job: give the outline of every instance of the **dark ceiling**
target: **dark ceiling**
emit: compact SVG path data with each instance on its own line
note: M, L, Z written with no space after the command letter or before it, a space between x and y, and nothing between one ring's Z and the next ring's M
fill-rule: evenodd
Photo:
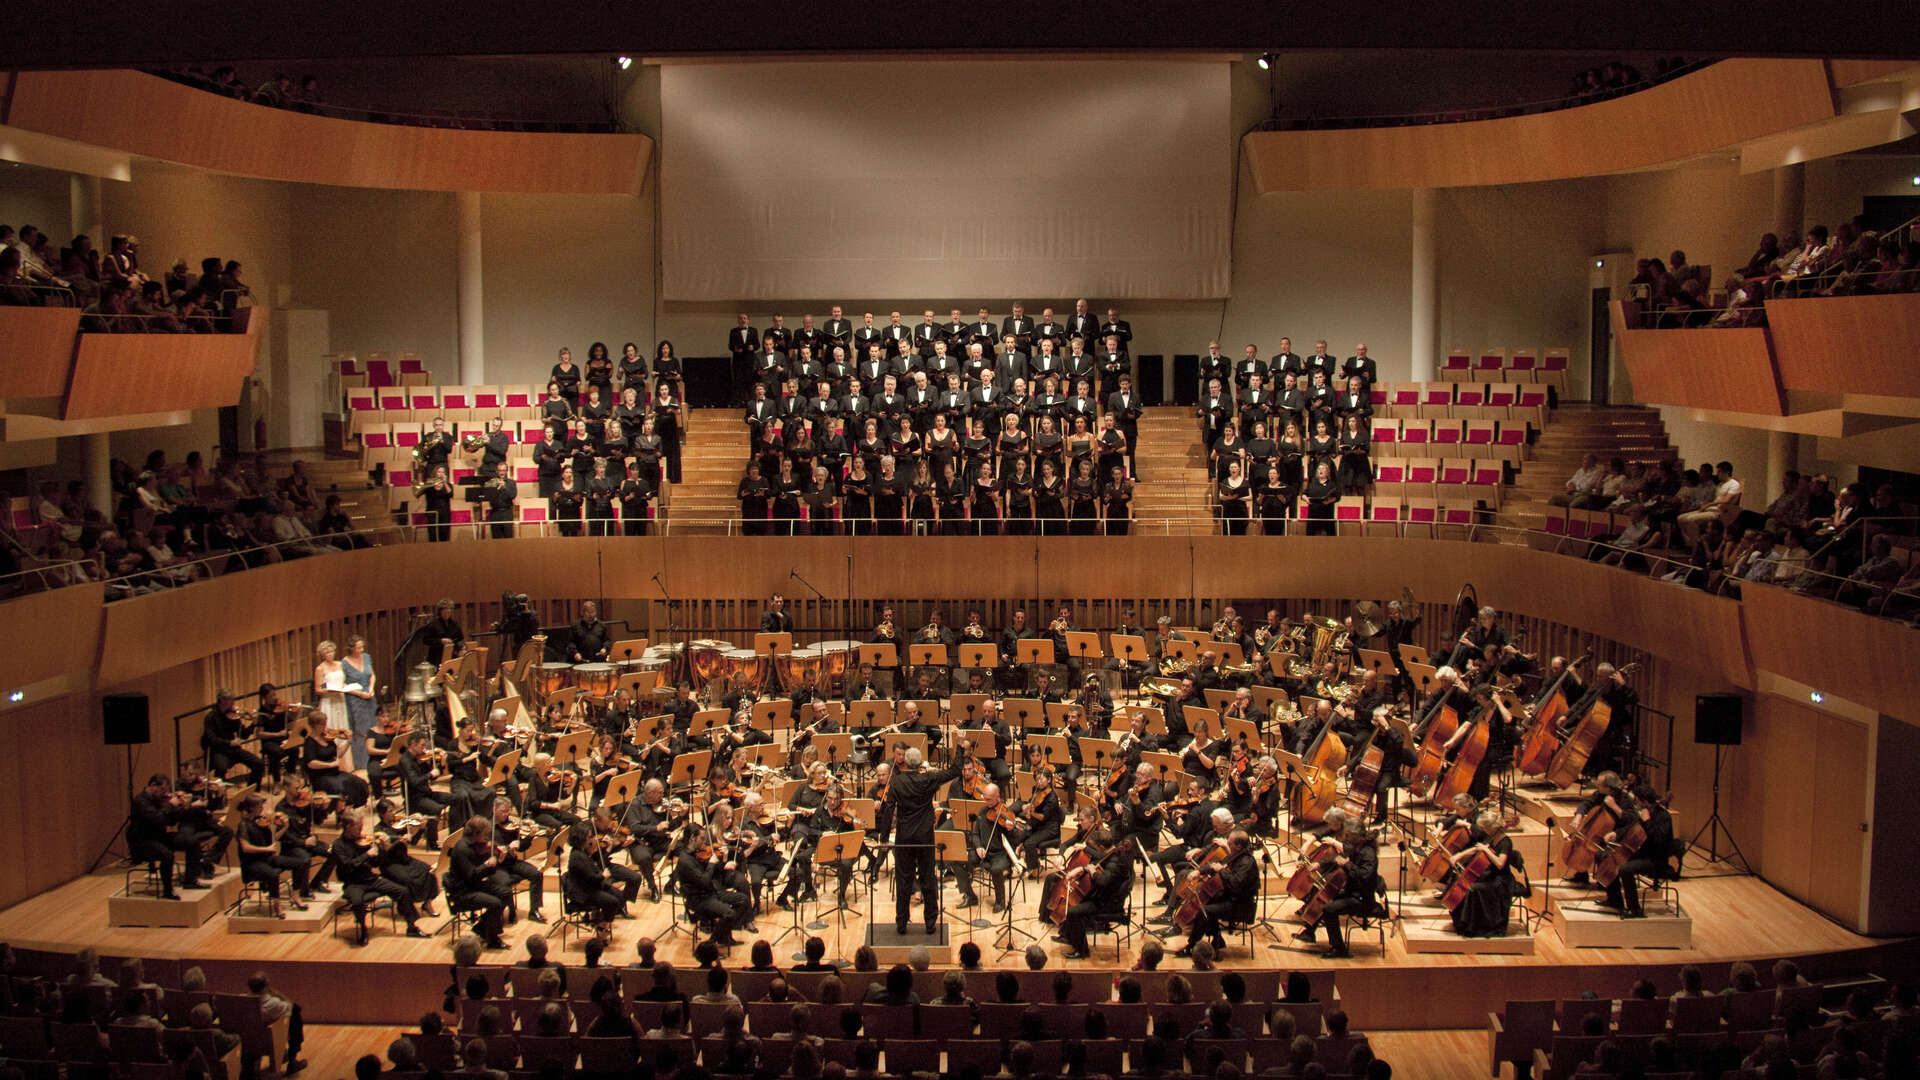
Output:
M699 0L678 4L600 0L332 0L323 4L260 0L252 4L183 0L160 4L71 0L58 4L12 3L0 37L0 65L7 67L136 66L228 61L410 56L617 53L643 55L928 50L955 54L1056 49L1083 50L1443 49L1920 58L1920 22L1913 0L1852 0L1823 5L1797 0L1746 0L1738 4L1709 5L1668 0L1428 0L1323 0L1313 4L1259 0L1066 0L898 0L888 3L837 3L826 0Z

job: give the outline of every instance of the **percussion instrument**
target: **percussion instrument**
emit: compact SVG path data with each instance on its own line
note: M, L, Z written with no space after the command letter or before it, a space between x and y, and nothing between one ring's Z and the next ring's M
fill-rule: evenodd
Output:
M821 647L796 648L791 654L774 658L780 678L781 687L789 693L800 686L813 687L819 683L824 663L824 657Z
M725 678L730 682L736 675L745 674L747 686L762 686L769 657L757 654L752 649L726 649L722 655L722 668Z
M708 639L696 639L686 644L686 657L696 683L707 683L725 676L725 652L733 647L730 642Z
M573 665L567 663L551 662L540 662L534 670L532 681L543 698L550 696L573 685Z
M580 688L588 697L607 697L612 694L616 682L617 668L613 663L584 663L574 666L572 673L572 684Z
M430 682L437 670L434 664L422 662L410 669L404 686L403 701L410 704L431 701L434 695Z
M822 674L829 680L843 680L848 673L858 670L858 651L862 643L850 640L823 641L817 646L823 655Z

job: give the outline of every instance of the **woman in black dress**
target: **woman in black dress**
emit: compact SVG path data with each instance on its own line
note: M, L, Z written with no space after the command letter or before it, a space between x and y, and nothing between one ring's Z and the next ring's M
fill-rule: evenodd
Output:
M759 463L763 477L769 477L778 471L779 462L786 456L786 444L783 421L775 420L763 425L752 459ZM636 453L638 453L638 445L636 440Z
M794 472L793 461L783 457L776 475L770 482L772 509L773 534L778 535L793 535L796 524L800 518L800 508L805 486Z
M682 382L682 366L670 340L663 340L656 345L656 355L652 363L653 373L657 383L671 385L673 401L683 400L684 394Z
M931 463L931 467L936 475L948 464L957 462L961 454L961 437L950 425L945 412L934 412L931 419L931 425L922 442L922 446Z
M867 471L865 459L862 455L855 455L850 458L846 475L841 485L843 504L842 517L853 535L872 535L874 531L873 476Z
M1466 937L1498 937L1507 934L1512 900L1522 890L1514 872L1523 867L1507 831L1499 809L1489 809L1480 814L1477 824L1485 839L1454 857L1454 866L1459 867L1482 855L1491 864L1467 890L1465 896L1451 913L1455 932Z
M837 535L840 522L837 512L841 506L840 497L826 468L816 464L810 471L810 484L804 497L810 533L815 536L826 536Z
M1116 426L1114 415L1110 413L1102 416L1097 441L1099 456L1097 475L1104 477L1109 476L1116 469L1124 469L1129 450L1128 441L1124 432Z
M1304 494L1307 504L1307 535L1331 536L1335 534L1335 506L1340 496L1340 488L1334 477L1331 461L1321 458L1314 464L1314 474L1305 487Z
M589 535L597 537L617 534L614 525L614 506L620 484L619 479L609 475L608 469L609 459L605 457L597 457L594 461L594 472L588 483L586 492L588 528Z
M1024 430L1020 415L1012 411L1002 415L1002 426L997 439L996 450L1000 462L996 473L1004 478L1012 473L1012 461L1028 456L1033 438Z
M1052 462L1056 476L1064 472L1064 439L1058 431L1055 417L1049 413L1042 413L1038 420L1038 429L1033 439L1033 453L1036 459L1034 472L1039 473L1041 463Z
M422 827L402 829L397 824L401 817L398 803L392 799L381 799L376 806L378 820L374 830L378 852L376 859L379 875L405 888L410 898L419 906L421 915L433 917L438 915L432 903L441 893L432 865L410 855L407 844Z
M1251 486L1245 478L1240 458L1237 455L1227 460L1225 475L1218 482L1218 506L1224 534L1234 536L1245 535L1249 516L1249 501L1251 497ZM1222 440L1234 430L1230 425L1223 434Z
M837 480L846 474L851 451L844 434L844 423L838 416L828 419L826 433L815 442L816 461L827 469L830 475Z
M640 354L636 343L629 341L623 347L623 353L618 365L623 395L626 389L632 388L640 401L648 400L646 381L648 370L646 358Z
M923 459L916 459L912 479L907 488L907 517L914 531L930 533L937 531L937 517L934 480L927 462Z
M1270 467L1278 462L1278 444L1268 436L1268 428L1265 420L1254 421L1246 448L1249 463L1248 468L1249 475L1258 483L1264 480Z
M612 411L612 419L617 420L622 430L629 440L640 431L644 420L651 412L637 387L629 384L621 390L619 403L615 405Z
M994 439L986 433L983 419L978 416L969 417L967 434L962 442L962 451L964 459L964 478L970 482L971 478L977 474L982 464L989 460L994 450Z
M969 484L952 463L948 463L942 470L934 486L934 494L937 504L937 517L940 535L964 535L967 527L967 506L969 495Z
M549 382L557 385L563 399L571 406L577 406L579 399L579 389L582 376L582 370L574 364L570 348L560 348L557 362L550 371Z
M902 415L897 420L895 430L891 432L888 441L888 451L899 463L918 462L923 456L922 439L913 429L911 417Z
M1373 476L1369 458L1370 448L1370 433L1364 425L1363 419L1357 414L1348 414L1344 419L1337 443L1339 457L1337 476L1343 490L1349 494L1363 494L1372 482Z
M894 458L890 455L879 458L879 470L872 481L873 509L877 534L884 536L897 536L905 533L906 484L897 471Z
M1338 450L1338 442L1329 416L1321 415L1315 418L1312 425L1312 434L1308 437L1306 457L1309 478L1320 462L1334 463Z
M1001 535L1001 520L1004 514L1001 488L996 478L993 464L990 460L982 464L978 474L969 485L971 496L970 514L973 534L983 536Z
M615 399L612 386L615 368L607 346L602 342L595 342L590 346L584 373L584 380L587 385L599 387L601 400L611 405Z
M797 419L786 426L787 439L786 456L793 462L795 474L804 480L809 479L818 453L813 438L813 423L806 419Z
M1123 468L1117 465L1110 469L1106 486L1103 494L1107 535L1127 535L1130 531L1133 484L1126 476Z
M549 519L558 524L559 535L567 537L579 537L582 533L582 519L586 498L585 486L577 482L573 464L563 465L560 482L549 497Z
M1005 530L1007 535L1028 536L1034 532L1034 479L1027 457L1021 456L1013 459L1002 480L1004 492Z
M661 464L664 453L664 445L654 416L648 415L641 420L639 432L631 437L630 444L633 459L640 471L640 475L646 480L657 497L662 491L664 478ZM763 464L761 476L766 476L766 468Z
M1285 483L1278 464L1269 464L1259 476L1254 495L1257 512L1262 524L1262 535L1278 536L1285 534L1286 522L1293 505L1294 489Z
M1228 424L1222 430L1220 435L1213 444L1210 454L1213 464L1212 474L1216 480L1224 480L1232 465L1239 465L1244 475L1246 464L1246 442L1239 436L1237 425Z
M1100 497L1099 482L1093 471L1093 462L1090 456L1076 459L1073 475L1068 485L1068 499L1069 533L1073 535L1095 535L1098 531L1100 512Z
M645 536L649 533L650 511L655 489L644 476L637 460L628 460L619 491L622 534L629 537ZM749 462L749 475L764 488L764 481L758 478L757 466ZM745 489L748 481L743 479L740 486L744 517ZM759 520L764 525L764 495Z
M1279 462L1283 479L1290 487L1296 490L1304 483L1306 443L1302 429L1296 419L1289 418L1278 441Z
M666 463L665 476L668 483L681 483L682 408L677 379L670 382L663 379L656 389L653 406L657 434L661 439L663 455Z
M564 425L574 414L574 405L562 392L561 385L558 381L550 380L546 389L546 396L540 404L540 419L543 426L551 427L557 424Z
M1068 476L1078 477L1081 462L1085 460L1090 470L1093 465L1095 449L1095 439L1087 416L1083 413L1076 413L1069 418L1071 426L1066 438L1066 447L1068 462Z
M579 414L584 424L587 437L597 445L603 443L606 423L612 414L608 399L597 384L589 383L586 390L586 398L580 406Z
M1053 461L1043 457L1039 467L1039 476L1034 485L1035 516L1039 521L1042 535L1061 535L1065 530L1065 486Z

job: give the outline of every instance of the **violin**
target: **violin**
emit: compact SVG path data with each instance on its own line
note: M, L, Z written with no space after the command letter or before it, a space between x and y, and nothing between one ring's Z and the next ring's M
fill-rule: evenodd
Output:
M1000 803L982 811L993 823L1010 832L1019 832L1025 829L1025 825L1010 809L1006 804Z

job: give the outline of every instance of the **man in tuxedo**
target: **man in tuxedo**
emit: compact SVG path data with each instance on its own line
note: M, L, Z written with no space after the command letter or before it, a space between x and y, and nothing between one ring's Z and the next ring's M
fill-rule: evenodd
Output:
M1277 382L1282 373L1290 371L1297 376L1304 374L1304 366L1300 357L1292 351L1290 338L1284 337L1280 340L1279 349L1269 363L1270 373Z
M1327 344L1325 340L1315 341L1314 353L1303 360L1302 384L1310 384L1313 374L1318 371L1325 371L1330 383L1337 372L1338 362L1327 351Z
M962 318L960 308L950 309L950 319L941 328L949 351L956 356L964 355L969 339L970 327Z
M1224 384L1231 372L1232 365L1222 353L1219 340L1209 342L1206 354L1200 357L1198 374L1200 383L1203 388L1211 379L1219 379Z
M960 376L957 370L947 371L944 388L935 398L935 409L947 415L949 427L957 431L964 430L964 418L971 404L969 394L962 386Z
M776 404L767 397L767 386L761 382L755 382L750 389L751 396L746 407L744 419L748 430L748 454L754 453L765 425L778 416Z
M1221 432L1234 415L1234 403L1231 395L1226 392L1218 378L1208 380L1207 393L1202 396L1197 413L1202 422L1204 442L1209 446L1218 438Z
M1258 355L1258 347L1250 342L1245 348L1243 356L1234 366L1234 380L1237 391L1247 390L1251 376L1255 374L1266 375L1269 370L1269 364Z
M1084 298L1075 301L1074 314L1067 319L1067 333L1069 338L1078 337L1085 341L1093 341L1099 332L1098 320L1091 314L1088 303Z
M852 347L856 355L866 352L869 346L884 344L882 331L875 325L873 312L864 312L861 327L852 331ZM895 312L896 323L898 316Z
M923 322L912 329L911 341L924 359L933 356L935 343L944 339L946 335L944 328L936 321L935 312L931 309L926 309L923 314Z
M1000 413L1004 404L1004 393L996 384L994 367L986 366L980 370L980 385L969 394L969 416L980 418L984 431L994 431L998 429Z
M835 304L830 309L830 316L822 328L826 342L845 346L849 344L854 329L851 322L844 317L842 306Z
M1045 307L1040 319L1034 328L1032 336L1034 341L1039 342L1051 340L1055 343L1056 352L1066 339L1066 328L1055 319L1054 310L1050 307Z
M752 362L756 380L771 394L776 393L786 377L790 358L783 348L772 346L770 337L762 339L769 343L764 350L753 355ZM639 403L643 406L647 404L644 400ZM768 333L772 333L772 327Z
M896 376L889 373L883 376L882 384L882 392L872 399L871 407L873 414L879 417L882 435L888 434L897 427L898 417L906 413L906 402L898 392Z
M761 616L759 627L761 633L793 633L792 615L787 611L784 594L776 593L771 596L766 609Z
M1062 417L1065 430L1071 431L1075 415L1084 415L1087 419L1090 431L1097 426L1095 422L1098 411L1099 402L1091 396L1091 385L1086 379L1075 380L1073 394L1066 399Z
M813 315L809 313L802 316L802 325L792 336L792 348L796 353L803 347L811 346L814 355L818 356L825 342L825 335L815 326Z
M1139 397L1132 391L1132 374L1123 371L1119 376L1118 389L1107 397L1106 412L1114 417L1115 425L1127 438L1128 472L1130 476L1138 474L1134 464L1138 446L1138 420L1142 412Z
M977 386L981 381L983 372L994 370L994 362L986 353L986 345L976 340L967 345L966 357L962 364L963 379L968 383Z
M1273 410L1273 393L1266 388L1264 375L1256 370L1249 377L1248 384L1239 402L1238 413L1243 438L1252 438L1254 424L1268 420ZM1267 430L1269 437L1276 437L1277 433L1269 423Z
M1348 358L1342 366L1341 373L1344 378L1357 375L1363 379L1365 388L1370 390L1377 380L1377 364L1368 354L1368 346L1364 343L1356 344L1356 354Z
M864 381L857 376L849 380L847 391L840 401L840 413L847 426L846 430L851 441L857 441L861 436L865 418L872 413L872 399L863 392Z
M997 381L1001 386L1011 388L1015 378L1027 378L1031 369L1028 353L1023 350L1016 335L1009 332L1002 336L1001 345L996 364L998 376Z
M1103 394L1110 393L1117 388L1120 373L1130 369L1130 358L1126 350L1126 341L1131 332L1125 335L1108 330L1104 338L1104 347L1100 360L1100 387Z
M867 350L853 374L868 386L879 386L884 376L894 372L893 365L883 357L879 348L877 344Z
M1001 331L991 319L989 310L982 306L977 313L977 319L968 329L968 339L970 343L980 344L983 349L992 349L1000 339Z
M881 329L881 335L884 341L897 348L899 342L912 342L912 331L903 325L901 312L892 310L889 314L889 324Z
M908 413L912 417L914 429L923 436L931 426L931 417L936 408L938 393L930 383L926 371L915 371L912 376L913 380L904 395Z
M755 359L760 347L760 335L750 324L748 314L740 313L737 317L737 325L729 332L728 347L731 357L731 374L736 391L741 388L755 370Z
M944 338L936 338L933 342L930 354L924 361L924 368L937 386L944 386L948 374L958 373L960 369L958 358L951 353L948 341Z
M1026 317L1023 303L1015 302L1011 308L1011 314L1002 322L1001 331L1003 337L1009 335L1015 338L1019 346L1024 349L1030 346L1035 325L1032 319Z
M760 336L763 348L768 351L787 351L790 347L792 334L784 325L784 315L775 313L772 317L772 323Z
M1101 327L1101 336L1118 338L1118 351L1127 355L1132 335L1130 325L1126 320L1121 319L1117 307L1108 307L1106 314L1106 320Z
M1049 338L1039 338L1039 353L1032 359L1028 366L1030 380L1036 383L1044 379L1048 374L1065 375L1066 366L1063 360L1056 352L1053 340Z

